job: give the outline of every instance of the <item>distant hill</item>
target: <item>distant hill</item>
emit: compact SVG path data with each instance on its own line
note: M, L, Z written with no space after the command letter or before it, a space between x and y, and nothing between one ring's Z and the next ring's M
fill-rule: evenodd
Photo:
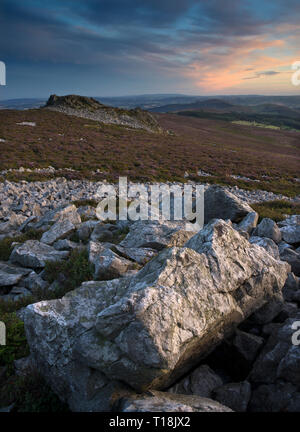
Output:
M34 98L28 98L20 99L22 98L18 99L12 99L0 101L0 109L21 109L19 110L26 109L38 108L46 103L46 99Z
M167 112L172 112L188 110L192 111L193 110L207 109L220 110L232 110L236 107L234 105L221 99L208 99L204 100L200 100L193 103L181 104L172 104L154 108L149 111L162 113Z
M51 95L43 109L47 109L61 112L66 114L89 119L98 121L107 124L114 124L122 126L127 126L136 129L143 129L152 132L163 132L157 121L151 114L138 108L129 110L111 107L105 105L93 98L76 95L69 95L63 96Z

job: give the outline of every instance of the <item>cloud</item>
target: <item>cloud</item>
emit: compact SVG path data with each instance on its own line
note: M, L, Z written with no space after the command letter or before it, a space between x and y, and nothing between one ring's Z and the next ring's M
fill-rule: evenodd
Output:
M1 0L0 11L0 50L3 60L34 68L48 65L59 69L66 64L78 71L83 66L87 72L92 68L98 68L100 75L109 81L109 77L119 75L126 89L126 83L133 83L135 79L145 79L145 87L151 87L151 80L157 82L177 77L178 83L187 82L187 87L204 91L213 91L239 85L248 80L254 83L256 79L279 76L279 69L300 58L299 45L299 28L300 6L297 0L226 0L226 8L223 0L89 0L78 2L67 0L28 0L24 2L17 0Z
M272 70L270 71L256 72L254 76L242 78L245 80L252 79L256 79L261 77L270 76L278 75L279 74L283 72L273 71Z

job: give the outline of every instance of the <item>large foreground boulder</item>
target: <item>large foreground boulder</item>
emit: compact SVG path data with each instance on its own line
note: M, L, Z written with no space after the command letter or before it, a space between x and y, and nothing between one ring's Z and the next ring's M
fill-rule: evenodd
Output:
M188 241L184 248L173 247L163 250L135 275L105 282L86 282L60 300L44 301L27 307L25 313L25 328L32 355L38 368L61 399L67 401L73 410L96 410L108 409L110 398L121 383L138 391L167 388L192 368L218 344L225 336L230 335L239 323L275 296L281 298L281 291L287 277L289 265L273 258L263 248L251 244L225 221L215 220Z

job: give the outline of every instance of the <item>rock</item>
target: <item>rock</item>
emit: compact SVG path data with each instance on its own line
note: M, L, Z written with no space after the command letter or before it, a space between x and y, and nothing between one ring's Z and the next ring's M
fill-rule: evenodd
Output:
M294 301L295 297L295 295L300 289L300 282L299 278L292 273L290 272L283 288L283 295L285 300L288 301Z
M33 271L22 281L22 282L27 289L34 294L39 294L40 292L44 292L48 289L49 285L48 281L43 280L41 276L40 275Z
M108 280L117 278L121 276L130 270L134 270L136 267L135 263L120 256L108 248L107 248L100 243L92 242L92 240L89 244L89 258L91 262L95 265L95 269L94 276L95 280Z
M70 235L74 232L76 228L74 224L67 219L60 222L56 222L51 228L42 235L41 242L49 245L53 245L56 241L64 239Z
M54 243L53 246L56 250L61 251L71 251L77 248L79 248L82 246L78 243L74 242L67 239L62 239L64 240L59 240Z
M299 311L297 304L292 302L285 302L282 307L281 311L280 312L276 318L276 322L280 322L282 323L288 319L294 317Z
M300 386L300 355L299 346L293 344L293 336L297 330L293 327L295 322L300 321L300 313L299 313L293 317L286 320L276 332L272 333L267 343L257 359L251 372L250 378L254 383L275 384L279 378L296 386Z
M257 225L257 224L259 217L258 213L255 212L255 211L251 211L253 212L248 213L246 217L238 224L238 229L242 231L244 231L250 234Z
M161 250L166 247L177 246L179 247L184 245L195 233L189 231L185 231L185 223L181 222L163 221L135 221L130 227L130 231L120 245L125 248L149 248L157 250Z
M9 287L18 284L19 281L25 276L31 272L31 269L27 269L21 268L7 262L0 262L0 290L2 286L3 287Z
M193 371L193 372L170 388L167 392L178 394L195 395L208 398L211 398L213 390L218 387L222 386L223 382L221 378L207 365L202 365Z
M213 400L197 396L173 394L156 391L151 391L144 395L133 395L122 398L115 403L114 410L120 412L232 412L231 409Z
M251 395L251 384L247 381L237 383L229 383L214 390L213 394L215 399L222 404L230 408L234 411L239 412L246 412Z
M250 411L255 412L292 412L295 407L294 401L296 396L298 396L298 411L300 408L299 399L299 395L296 388L293 384L280 381L275 384L265 384L261 385L253 391L251 399L249 406Z
M25 232L28 227L31 223L35 222L37 218L37 217L33 215L29 217L20 225L19 230L21 232Z
M47 261L55 261L64 259L68 256L68 252L64 251L57 251L52 247L36 240L28 240L23 244L15 246L10 257L11 262L18 264L24 267L37 268L41 268L45 267Z
M289 244L283 241L281 241L278 245L279 253L281 254L284 250L284 249L288 248L292 248L293 247Z
M240 222L249 213L253 213L253 209L247 204L243 202L230 192L224 188L214 185L209 187L208 187L204 194L204 214L205 212L204 222L207 223L213 219L218 218L225 219L223 220L229 219L234 222Z
M253 236L264 237L271 239L276 243L280 243L282 239L281 231L277 225L272 219L268 218L264 218L253 232Z
M2 299L8 301L6 300L10 300L17 301L26 297L30 297L32 294L29 290L24 287L14 287L10 290L9 294L2 296Z
M280 255L280 259L287 262L291 265L291 269L293 273L297 276L300 276L300 253L298 253L295 251L289 248L285 248L281 253Z
M0 224L0 234L7 234L12 231L17 230L23 223L27 218L27 217L20 215L16 215L15 213L11 213L9 220L9 221L1 223Z
M88 205L86 206L80 206L77 210L79 214L82 218L83 215L85 218L93 219L97 219L96 213L96 209L93 207Z
M156 256L158 252L156 250L149 248L125 248L119 245L116 245L112 247L113 251L127 259L132 260L142 265L146 264L149 260Z
M272 256L276 259L280 259L278 247L274 241L269 238L264 238L255 236L251 236L249 240L251 244L256 244L262 247Z
M163 250L135 275L105 282L86 282L59 300L45 301L28 306L24 316L26 333L31 352L37 362L39 369L60 397L71 405L73 410L79 410L90 405L86 398L87 378L93 373L93 385L97 390L98 401L108 394L107 385L112 382L122 382L141 392L149 388L167 388L191 369L227 335L231 334L237 325L272 297L279 295L287 277L288 264L277 261L256 245L252 245L224 221L217 220L208 225L191 239L183 249L175 247Z
M283 299L279 297L274 297L273 299L268 302L254 313L251 317L252 321L256 324L263 325L261 324L266 324L270 322L281 312L283 305Z
M27 356L16 360L14 360L14 366L16 375L21 376L25 376L27 375L34 370L35 366L33 363L32 358L31 356Z
M113 240L114 232L118 231L118 229L116 225L110 224L109 223L105 224L101 222L98 222L95 226L90 237L91 241L94 241L109 242Z
M90 220L82 223L81 223L77 230L77 232L78 236L81 241L85 241L89 239L94 229L99 223L98 221Z
M290 244L293 244L300 243L300 215L294 215L289 217L285 220L286 221L281 222L281 226L280 230L284 241Z
M58 208L54 210L51 210L44 215L34 226L35 229L50 229L51 224L67 220L75 226L81 224L81 219L79 214L75 205L71 205L67 206L63 206Z
M254 361L259 351L262 347L264 343L264 339L261 337L252 334L237 330L235 337L234 336L233 344L239 353L247 363L252 364Z

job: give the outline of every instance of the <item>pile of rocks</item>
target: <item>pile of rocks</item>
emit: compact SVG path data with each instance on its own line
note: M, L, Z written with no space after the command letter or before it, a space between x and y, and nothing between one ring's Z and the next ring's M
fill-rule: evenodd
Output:
M30 216L39 216L48 211L70 203L71 201L84 200L98 200L97 191L107 182L94 182L86 180L68 180L63 177L59 177L48 181L40 182L32 182L22 181L18 183L7 181L0 183L0 201L1 205L0 212L0 220L6 221L11 218L13 214L29 217ZM295 197L294 199L288 198L281 195L276 195L271 192L259 191L249 191L233 187L224 187L223 189L236 197L244 203L262 202L277 199L286 199L292 201L298 202L299 198ZM170 182L166 182L168 186L178 185L182 187L182 183ZM148 182L143 185L149 190L151 185ZM207 183L204 186L205 191L211 186ZM129 182L128 189L133 183ZM48 170L54 170L50 166ZM193 181L188 183L195 185Z
M41 373L61 400L67 402L73 411L261 411L300 411L300 348L295 337L295 322L300 321L299 251L300 216L294 215L277 224L270 219L264 219L258 224L258 214L224 188L212 187L205 191L205 227L199 232L186 232L182 222L162 221L122 221L106 224L95 219L95 209L86 207L77 208L71 204L54 208L26 218L19 214L0 225L2 236L8 236L34 229L44 232L39 240L29 240L21 244L15 244L9 260L0 264L0 294L2 298L16 300L37 290L52 290L53 286L46 282L44 268L47 261L66 260L73 249L87 249L90 262L94 265L94 277L60 299L40 302L28 306L19 313L25 323L26 334L31 353L29 358L17 363L18 368L30 365ZM120 231L128 234L117 245L114 239Z

